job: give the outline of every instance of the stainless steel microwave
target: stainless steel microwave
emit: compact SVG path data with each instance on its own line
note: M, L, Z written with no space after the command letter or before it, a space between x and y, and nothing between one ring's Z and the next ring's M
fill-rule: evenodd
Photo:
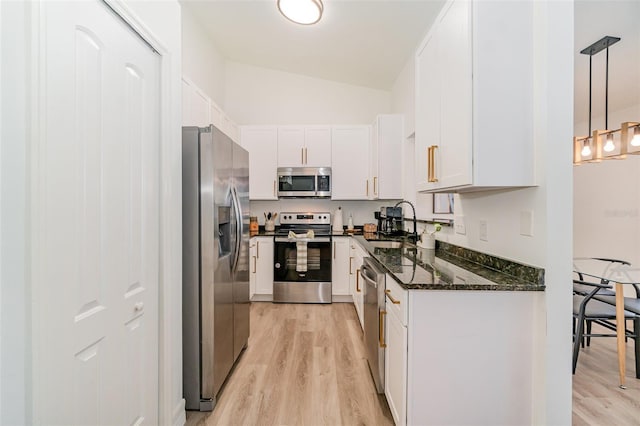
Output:
M282 167L277 169L278 181L278 197L287 198L299 198L303 197L320 198L326 198L331 197L331 167Z

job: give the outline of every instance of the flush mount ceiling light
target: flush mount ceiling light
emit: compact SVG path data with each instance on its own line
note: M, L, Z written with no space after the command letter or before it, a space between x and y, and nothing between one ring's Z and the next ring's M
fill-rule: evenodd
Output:
M311 25L316 23L321 19L323 10L323 5L321 0L278 0L277 3L278 8L282 15L292 22L304 25Z

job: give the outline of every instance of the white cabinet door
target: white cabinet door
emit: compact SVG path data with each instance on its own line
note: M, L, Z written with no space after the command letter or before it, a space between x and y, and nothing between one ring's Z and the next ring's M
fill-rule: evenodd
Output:
M373 128L372 141L372 158L374 158L374 163L372 167L372 172L373 194L375 199L402 199L402 144L404 143L403 132L403 117L400 115L379 115Z
M46 66L38 71L41 92L37 102L45 117L37 143L41 148L36 154L41 165L34 172L38 188L34 192L34 203L47 207L33 212L42 231L33 235L39 256L34 257L32 274L34 309L34 370L31 400L35 401L32 423L41 424L158 424L159 225L160 173L160 58L104 2L75 2L69 7L53 2L43 2L37 6L42 14L37 30L41 44L39 54Z
M338 126L332 128L331 160L332 168L332 200L365 200L369 198L371 189L369 179L369 170L370 126Z
M385 395L396 426L406 425L407 399L407 374L408 336L407 329L396 315L396 312L392 310L387 310L384 323L385 327L384 333L386 346L385 351ZM387 304L391 303L387 300Z
M278 127L277 133L278 159L277 161L278 167L300 167L304 166L305 153L304 146L305 132L303 127L287 127Z
M305 129L305 166L312 167L331 167L331 163L332 159L331 154L331 128L327 126L307 126Z
M473 184L472 167L473 146L472 141L472 66L470 2L464 1L455 1L443 15L438 28L438 65L440 69L440 86L441 90L440 103L440 145L437 150L434 163L436 176L441 187L453 187Z
M332 295L350 295L350 237L333 237L332 242L333 247L332 268Z
M277 200L277 128L273 126L243 126L241 129L241 145L249 151L249 167L250 173L249 177L250 195L250 200Z
M278 167L331 167L331 128L326 126L282 126L278 128Z
M256 289L255 293L261 295L273 295L274 257L274 242L273 237L256 237Z

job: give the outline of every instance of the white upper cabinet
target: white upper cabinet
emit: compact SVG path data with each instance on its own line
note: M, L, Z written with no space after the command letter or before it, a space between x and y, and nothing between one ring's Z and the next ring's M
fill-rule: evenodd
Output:
M278 167L331 167L331 128L327 126L282 126L278 128Z
M529 2L473 2L455 0L447 2L416 54L416 182L418 191L439 192L458 192L535 185L534 171L532 67L533 55L533 4Z
M331 151L332 183L332 200L366 200L370 198L373 190L373 186L369 178L370 153L370 126L336 126L332 128Z
M370 181L371 185L370 196L371 199L402 199L402 153L403 131L403 117L400 115L379 115L374 123L372 127L371 144L371 156Z
M241 144L249 153L249 176L250 200L273 200L277 199L277 170L278 134L277 127L273 126L241 126Z

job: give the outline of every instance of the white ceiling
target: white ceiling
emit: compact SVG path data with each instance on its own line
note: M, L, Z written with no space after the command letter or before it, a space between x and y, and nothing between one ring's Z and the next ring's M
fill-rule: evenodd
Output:
M282 17L276 7L276 0L181 0L182 5L188 8L209 34L221 54L228 60L314 77L384 90L390 90L396 78L429 28L445 0L324 0L324 16L318 24L311 26L296 25ZM574 55L575 77L574 95L575 109L574 123L585 123L588 119L588 55L581 55L579 51L606 35L621 37L621 41L610 48L609 73L609 112L640 104L640 0L575 0L575 50ZM604 63L606 52L593 56L593 87L592 102L594 119L604 116ZM593 128L604 128L604 123L594 121Z
M384 90L390 90L396 78L429 28L445 0L323 0L324 16L318 24L310 26L297 25L284 18L277 9L275 0L181 0L182 5L189 9L210 35L220 53L227 59L237 62L361 86Z

